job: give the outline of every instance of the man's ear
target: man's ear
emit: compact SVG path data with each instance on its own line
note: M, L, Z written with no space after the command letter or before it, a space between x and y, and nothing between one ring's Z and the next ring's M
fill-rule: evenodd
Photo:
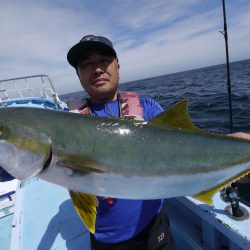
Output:
M79 79L79 74L76 66L75 71L76 69L76 73Z

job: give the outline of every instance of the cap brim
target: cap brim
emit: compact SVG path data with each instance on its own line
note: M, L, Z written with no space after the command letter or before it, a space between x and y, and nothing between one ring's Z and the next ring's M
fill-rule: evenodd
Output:
M92 49L96 48L99 49L103 49L103 50L108 52L115 57L117 57L115 50L109 46L103 43L96 41L87 41L89 42L85 42L79 43L73 46L69 51L67 55L67 59L69 63L70 64L74 67L76 67L79 60L83 55L85 53L89 50Z

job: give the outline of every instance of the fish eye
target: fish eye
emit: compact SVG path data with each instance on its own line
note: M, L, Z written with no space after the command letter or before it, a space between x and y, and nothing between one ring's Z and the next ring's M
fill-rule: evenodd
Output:
M0 125L0 138L3 134L3 127L4 126Z
M2 139L6 139L9 133L7 132L9 131L7 127L5 125L1 124L0 125L0 138Z

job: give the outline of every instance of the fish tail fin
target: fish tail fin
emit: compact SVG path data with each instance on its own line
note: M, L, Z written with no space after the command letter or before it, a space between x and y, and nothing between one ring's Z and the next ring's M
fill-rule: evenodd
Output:
M247 169L236 176L213 188L209 190L205 191L204 191L193 196L194 198L210 205L213 203L213 196L218 192L235 182L239 180L249 174L250 174L250 170L248 169Z
M208 191L205 191L197 194L192 197L194 198L209 205L212 205L213 203L213 198L215 194L219 191L223 189L223 187L219 187L221 188L215 188Z

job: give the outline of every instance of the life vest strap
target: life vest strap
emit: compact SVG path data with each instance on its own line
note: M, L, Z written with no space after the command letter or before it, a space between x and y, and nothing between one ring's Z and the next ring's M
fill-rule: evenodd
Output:
M118 94L118 98L120 106L121 117L125 118L126 119L143 120L143 111L141 106L140 103L138 94L133 92L119 92ZM90 115L91 111L88 105L88 100L89 99L86 98L79 100L71 100L67 102L68 107L70 111L70 112L83 114L84 115Z

